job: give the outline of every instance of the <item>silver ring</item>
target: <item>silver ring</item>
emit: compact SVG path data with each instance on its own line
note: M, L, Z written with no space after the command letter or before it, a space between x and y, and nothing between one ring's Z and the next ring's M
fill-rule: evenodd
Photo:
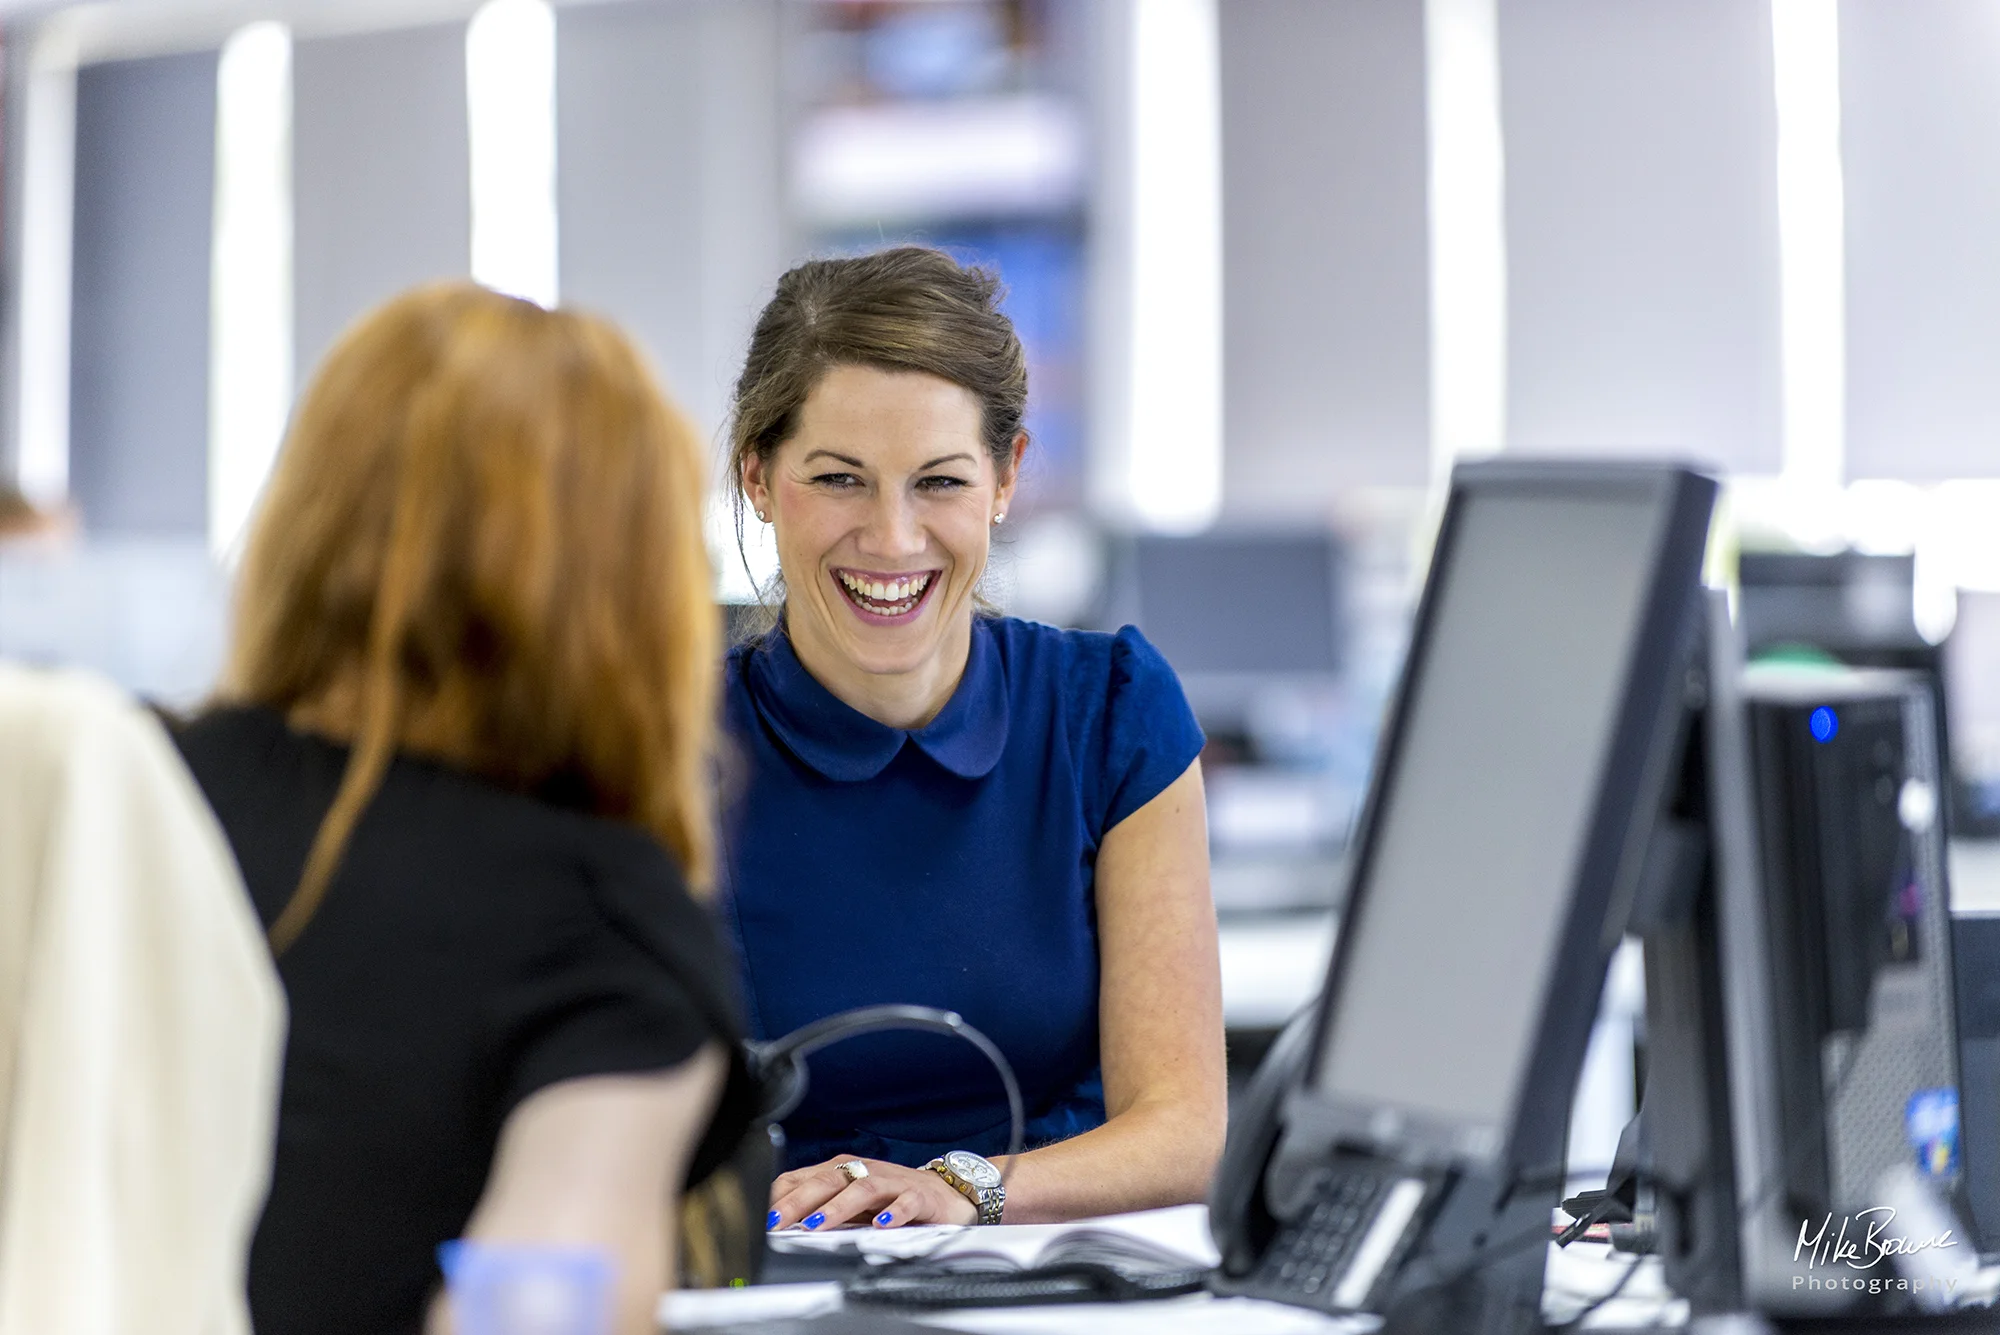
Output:
M868 1166L860 1160L850 1160L837 1165L838 1170L851 1183L859 1181L869 1176Z

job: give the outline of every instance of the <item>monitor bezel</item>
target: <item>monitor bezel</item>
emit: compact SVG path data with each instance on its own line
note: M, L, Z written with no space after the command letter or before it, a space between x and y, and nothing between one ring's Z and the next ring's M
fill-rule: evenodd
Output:
M1701 568L1718 484L1711 475L1686 464L1507 460L1459 464L1454 470L1406 654L1376 748L1374 768L1353 839L1342 918L1322 989L1315 1003L1314 1035L1301 1082L1287 1106L1287 1130L1296 1137L1355 1146L1417 1162L1544 1169L1558 1157L1576 1072L1588 1039L1607 962L1619 941L1669 772L1673 739L1682 723L1702 604ZM1640 497L1658 502L1664 514L1650 557L1631 665L1618 702L1597 800L1539 1010L1540 1020L1506 1126L1496 1129L1373 1101L1351 1100L1319 1091L1325 1039L1356 934L1343 928L1366 912L1385 796L1395 785L1416 675L1428 659L1441 587L1453 566L1465 505L1482 497L1510 494Z

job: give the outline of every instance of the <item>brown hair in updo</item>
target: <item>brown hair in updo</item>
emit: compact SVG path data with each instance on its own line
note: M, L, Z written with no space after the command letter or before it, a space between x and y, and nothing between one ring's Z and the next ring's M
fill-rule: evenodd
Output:
M744 368L735 387L726 478L735 501L739 540L746 506L743 467L753 455L765 462L797 431L799 412L828 369L845 365L927 373L967 389L981 404L983 446L1004 479L1023 420L1027 395L1026 358L1012 322L998 310L998 278L982 268L963 266L941 250L907 245L857 257L807 261L785 273L756 323Z

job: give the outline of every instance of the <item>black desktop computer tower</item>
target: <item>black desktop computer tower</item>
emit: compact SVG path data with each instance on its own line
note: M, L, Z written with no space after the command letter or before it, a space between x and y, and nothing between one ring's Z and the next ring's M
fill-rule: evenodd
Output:
M2000 1252L2000 913L1989 911L1953 915L1953 930L1959 1036L1961 1149L1967 1222L1982 1253Z
M1749 1310L1781 1317L1877 1317L1909 1304L1908 1296L1840 1282L1860 1273L1812 1244L1823 1224L1856 1237L1881 1215L1862 1213L1929 1193L1966 1218L1966 1183L1990 1166L1962 1141L1959 1017L1940 804L1943 784L1929 681L1914 671L1738 665L1727 613L1713 608L1706 702L1679 793L1655 837L1652 911L1634 916L1647 953L1647 1076L1637 1136L1605 1193L1632 1202L1641 1250L1658 1251L1668 1285L1699 1315ZM2000 996L1995 996L1992 1090L2000 1105Z
M1771 1195L1787 1230L1876 1206L1885 1172L1907 1164L1963 1213L1955 973L1940 808L1945 794L1929 683L1916 673L1860 670L1752 669L1743 680L1743 700L1762 883L1774 1076L1775 1143L1752 1195Z

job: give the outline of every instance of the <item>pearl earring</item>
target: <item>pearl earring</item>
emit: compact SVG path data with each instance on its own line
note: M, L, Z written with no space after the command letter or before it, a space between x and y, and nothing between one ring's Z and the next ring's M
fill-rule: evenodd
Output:
M767 513L761 509L756 511L756 518L761 522L769 522Z
M1001 512L995 514L992 520L993 525L998 525L1004 522L1005 516L1005 512Z

